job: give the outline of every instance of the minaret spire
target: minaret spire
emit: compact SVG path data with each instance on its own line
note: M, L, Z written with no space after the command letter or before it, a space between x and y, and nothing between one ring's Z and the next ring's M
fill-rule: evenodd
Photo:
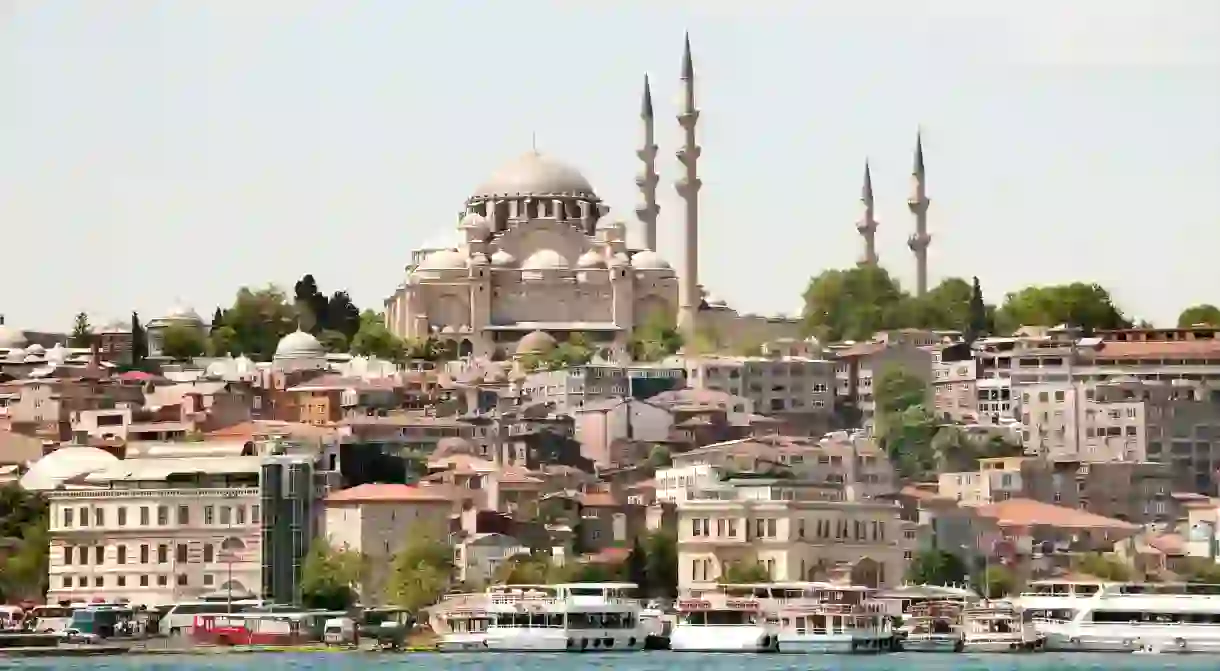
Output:
M653 106L648 75L645 74L640 114L642 135L642 146L636 153L643 164L643 170L637 177L636 181L641 193L641 200L636 209L637 216L644 226L645 247L653 251L657 251L657 221L660 208L657 202L657 186L659 181L655 162L658 148L655 143Z
M683 84L683 92L677 119L684 133L683 146L675 153L683 168L682 175L675 184L678 195L684 200L684 264L679 286L679 301L678 324L680 330L689 343L696 334L696 318L702 300L698 275L698 195L701 185L697 170L697 163L701 150L696 141L696 130L699 114L695 104L695 77L688 32L684 39L684 48L680 78Z
M863 264L876 265L878 261L875 240L875 234L878 224L875 217L873 189L869 161L865 159L861 200L863 211L861 218L856 225L857 229L864 241L864 252L861 262Z
M928 273L927 250L932 238L927 229L927 211L930 201L926 194L926 178L921 128L917 133L912 179L912 193L908 200L908 206L915 218L915 231L908 240L908 245L915 255L916 265L916 295L921 296L926 294L928 286Z

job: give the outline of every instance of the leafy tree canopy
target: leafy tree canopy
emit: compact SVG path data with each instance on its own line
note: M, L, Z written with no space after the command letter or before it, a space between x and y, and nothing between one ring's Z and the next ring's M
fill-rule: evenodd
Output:
M397 361L402 360L405 355L405 347L403 341L393 334L385 324L383 315L367 309L361 316L361 323L357 332L351 341L351 351L355 354L366 356L373 356L383 359Z
M345 548L333 548L323 539L317 539L313 544L302 568L302 600L306 607L330 610L345 610L356 602L356 591L366 573L367 561L361 553Z
M965 563L957 555L940 550L925 550L915 555L908 566L907 573L907 581L916 584L920 584L942 586L965 583L968 575L968 569Z
M1103 580L1121 582L1132 581L1132 571L1130 567L1115 558L1097 553L1085 554L1077 560L1075 568L1080 572Z
M313 274L306 274L294 285L293 302L300 315L302 330L318 335L326 331L332 331L343 334L346 342L350 342L358 332L362 324L360 311L354 304L346 291L336 291L328 297L320 291Z
M386 586L386 597L389 602L414 612L434 604L450 585L452 576L452 551L449 545L441 540L422 535L410 538L404 548L394 555L391 564L391 574Z
M27 492L15 484L0 487L0 538L13 538L21 540L16 551L6 558L0 560L0 601L41 600L46 593L49 538L48 533L48 509L46 501L36 493Z
M630 343L632 358L638 361L652 362L661 360L676 353L681 349L683 344L682 337L677 329L675 319L663 313L653 313L634 329Z
M1200 324L1220 327L1220 308L1210 304L1199 304L1187 308L1180 313L1177 322L1178 328L1188 328L1195 325Z
M1002 598L1013 593L1017 586L1017 580L1013 573L1007 568L1001 565L991 564L972 578L972 584L977 592L986 598L993 599Z
M1054 326L1064 324L1078 327L1087 332L1103 329L1131 328L1131 322L1114 303L1108 291L1099 285L1077 282L1060 285L1033 286L1008 294L996 315L997 327L1001 332L1010 333L1024 325Z
M234 353L239 353L256 360L271 360L280 339L297 329L297 310L288 301L284 291L272 285L259 289L242 288L237 292L233 306L224 312L224 324L233 330L232 348Z
M180 324L172 324L163 331L161 353L165 356L178 361L186 361L204 354L206 345L203 335L196 329Z
M718 580L719 584L745 584L770 582L771 578L765 566L756 561L745 560L732 563L722 573Z
M73 347L84 348L90 346L93 332L93 328L86 313L82 311L75 316L70 337L70 345Z

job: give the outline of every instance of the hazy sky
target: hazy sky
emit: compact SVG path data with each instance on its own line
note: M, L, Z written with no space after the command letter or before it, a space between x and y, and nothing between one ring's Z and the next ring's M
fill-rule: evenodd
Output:
M8 285L0 304L11 326L66 330L79 309L105 321L138 310L149 319L179 300L208 315L244 284L287 285L311 271L325 291L346 287L359 305L378 308L400 280L411 250L454 225L457 210L476 184L531 145L579 167L618 214L633 218L641 75L653 76L661 154L661 253L676 263L679 256L675 102L683 30L691 33L702 113L702 282L741 311L793 312L810 275L856 262L862 248L855 226L864 156L873 161L881 262L910 286L914 264L904 242L914 227L906 206L915 128L924 127L930 198L931 277L979 275L989 301L1026 284L1092 279L1110 287L1127 313L1167 323L1190 302L1220 301L1220 3L1215 0L1034 0L1016 4L973 0L862 2L585 1L261 0L0 0L0 263Z

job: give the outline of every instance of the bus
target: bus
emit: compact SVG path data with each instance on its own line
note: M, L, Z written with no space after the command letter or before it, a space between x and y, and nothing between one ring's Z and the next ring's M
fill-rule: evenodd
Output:
M68 606L48 605L36 606L26 614L27 628L37 633L53 633L61 631L70 627L74 608Z
M92 605L74 611L71 618L70 628L76 630L82 634L91 634L101 638L130 637L135 635L137 627L135 612L130 606L123 604L108 604L106 605Z
M190 633L195 624L195 618L199 615L220 615L232 613L242 613L263 607L265 602L260 599L243 599L231 601L204 601L182 602L173 604L166 613L162 616L158 625L158 631L161 635L170 636L176 636Z
M13 630L19 630L23 621L24 612L22 608L18 606L8 605L0 605L0 631Z
M338 618L346 618L348 613L341 611L322 611L293 609L268 612L247 612L228 614L205 614L195 617L192 628L192 641L216 645L290 645L323 641L326 622Z

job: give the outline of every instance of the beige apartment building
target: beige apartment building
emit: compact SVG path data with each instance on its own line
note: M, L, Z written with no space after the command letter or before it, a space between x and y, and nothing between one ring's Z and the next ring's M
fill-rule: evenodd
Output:
M826 487L775 480L751 479L725 481L719 488L704 490L677 504L679 580L680 589L710 588L735 563L756 563L764 567L773 581L825 580L833 573L848 573L854 583L872 586L889 586L901 583L905 567L899 507L891 502L836 501Z
M929 390L929 405L934 400L933 381L933 353L930 346L914 344L905 340L898 339L854 344L835 351L835 392L838 400L852 407L859 414L860 426L871 432L876 411L873 387L873 381L880 373L890 367L899 367L928 382ZM928 339L920 339L921 344Z
M814 414L829 417L834 407L834 363L820 359L785 356L769 357L711 357L685 358L684 363L688 387L721 391L750 399L756 412L769 415L789 413Z
M1167 522L1175 519L1178 511L1172 496L1173 478L1166 465L1146 462L1114 462L1092 463L1076 461L1054 461L1029 457L980 459L980 470L973 472L941 473L938 482L938 496L970 506L989 505L1015 499L1025 499L1088 511L1106 517L1138 523Z

